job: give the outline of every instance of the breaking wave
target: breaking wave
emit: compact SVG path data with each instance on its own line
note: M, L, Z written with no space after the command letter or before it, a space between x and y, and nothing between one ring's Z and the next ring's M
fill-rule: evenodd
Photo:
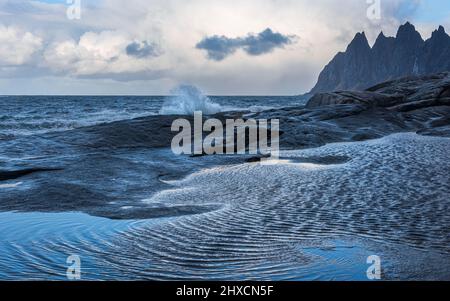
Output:
M160 111L160 115L193 115L194 112L199 111L209 115L218 113L222 111L222 106L211 101L212 100L201 92L197 87L189 85L182 85L171 91L172 96L168 97L164 103Z

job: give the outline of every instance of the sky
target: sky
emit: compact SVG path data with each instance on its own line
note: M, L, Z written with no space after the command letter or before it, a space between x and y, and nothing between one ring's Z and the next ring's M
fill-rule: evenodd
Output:
M394 36L399 26L407 21L411 21L426 40L440 24L450 31L450 1L444 0L187 0L0 0L0 95L166 95L175 87L182 84L194 85L211 95L293 95L305 93L313 87L320 72L336 53L344 50L357 32L364 31L372 44L381 30L387 35Z

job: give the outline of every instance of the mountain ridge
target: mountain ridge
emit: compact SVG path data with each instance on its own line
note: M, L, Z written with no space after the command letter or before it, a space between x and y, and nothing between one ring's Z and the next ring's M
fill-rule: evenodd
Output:
M334 57L325 67L320 74L316 84L309 94L342 90L364 90L379 83L407 76L417 76L450 71L450 37L442 26L435 30L430 38L425 40L411 23L407 22L400 26L395 37L386 37L382 30L371 48L364 32L357 33L344 52L338 52Z

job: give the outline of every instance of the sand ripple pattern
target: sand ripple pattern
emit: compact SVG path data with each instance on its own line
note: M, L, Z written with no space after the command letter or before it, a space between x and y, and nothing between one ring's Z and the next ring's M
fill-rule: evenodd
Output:
M119 248L123 248L129 256L129 260L119 260L118 266L145 278L164 279L250 279L299 279L306 269L312 275L317 262L304 252L308 245L316 246L327 239L338 237L350 237L378 242L383 244L442 254L444 268L450 266L450 151L450 139L423 137L412 134L400 134L369 142L332 144L318 149L287 152L285 157L345 156L352 158L349 163L324 166L305 165L289 163L272 166L262 166L258 164L248 164L210 169L190 176L183 180L172 182L174 188L166 197L167 202L219 203L224 205L220 210L204 214L179 218L167 223L127 233L120 237ZM339 272L335 272L336 279L341 279ZM159 194L158 202L164 201Z
M283 156L297 159L272 166L251 163L217 167L204 170L177 181L167 181L172 188L141 201L156 206L176 204L217 205L217 210L195 215L143 221L116 231L108 225L96 226L79 236L44 240L45 252L21 250L29 256L43 256L33 261L50 274L55 249L64 254L79 252L87 259L87 279L98 279L245 280L333 280L364 279L367 255L380 254L386 259L385 277L389 279L450 279L450 139L423 137L413 134L399 134L368 142L331 144L317 149L285 152ZM349 162L333 165L300 164L298 158L335 156L352 158ZM13 246L20 251L20 244ZM114 232L107 235L102 232Z

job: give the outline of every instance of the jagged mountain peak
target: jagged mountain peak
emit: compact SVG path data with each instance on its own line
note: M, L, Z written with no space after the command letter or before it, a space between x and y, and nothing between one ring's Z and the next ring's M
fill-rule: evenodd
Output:
M384 31L381 31L376 40L373 46L373 49L377 49L386 47L386 44L390 42L388 41L393 41L396 39L392 37L388 37L382 32Z
M366 35L364 31L360 32L359 32L356 34L354 39L360 40L365 41L363 40L367 40Z
M400 26L397 33L396 38L401 41L404 40L410 40L423 41L423 40L420 34L416 29L415 26L408 22L404 23L406 24Z
M450 71L450 37L445 31L444 27L440 26L427 41L423 40L420 34L411 23L407 22L399 27L396 37L386 37L382 31L371 49L364 32L357 33L345 52L339 53L323 70L316 85L309 93L328 92L339 90L361 90L381 82L411 75L424 75L446 71Z
M449 37L445 30L445 29L441 24L437 30L433 31L432 36L432 38L447 37Z
M416 29L414 25L409 22L406 22L406 23L400 26L397 32L397 38L400 35L407 33L416 32Z
M361 33L357 33L352 41L349 45L347 49L347 51L352 50L354 49L358 51L366 49L370 49L370 47L369 43L365 34L365 32L359 32Z

